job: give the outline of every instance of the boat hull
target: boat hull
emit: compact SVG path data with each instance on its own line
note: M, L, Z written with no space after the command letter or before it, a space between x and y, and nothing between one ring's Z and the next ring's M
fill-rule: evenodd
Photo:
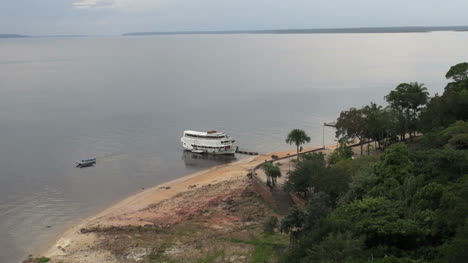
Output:
M95 163L95 162L93 163L77 163L77 167L81 168L93 166Z
M201 150L185 147L184 146L184 150L187 151L194 153L201 154L205 154L222 155L235 155L236 151L236 149L220 150Z

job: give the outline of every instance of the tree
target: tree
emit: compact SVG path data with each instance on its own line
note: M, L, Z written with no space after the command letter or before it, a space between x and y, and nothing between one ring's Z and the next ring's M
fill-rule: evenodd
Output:
M277 228L278 224L278 218L276 216L272 216L267 219L267 220L264 224L264 233L270 234L274 233L276 228Z
M464 225L457 229L457 233L454 239L448 242L442 246L441 250L442 258L439 262L451 262L456 263L461 262L465 262L468 257L468 249L467 251L468 243L468 219L466 219Z
M267 181L268 179L271 183L271 184L273 188L276 184L278 176L279 177L281 177L281 172L280 168L274 165L269 162L265 162L261 167L265 173L267 177Z
M391 91L385 98L392 108L396 109L405 116L404 123L405 130L405 134L401 134L403 140L406 133L409 133L410 137L412 137L418 129L418 125L417 120L419 114L423 106L427 104L429 98L429 94L426 87L422 83L414 82L409 83L402 83L397 86L395 90Z
M382 175L384 177L392 177L397 178L401 183L404 177L411 174L413 168L413 164L409 156L409 150L405 143L398 143L389 147L382 157L382 160L380 164L377 168L377 173Z
M430 100L426 108L422 111L421 120L423 131L429 131L445 127L458 120L468 121L468 111L466 110L468 107L468 79L460 81L447 84L443 94L440 96L436 96Z
M351 159L353 155L353 152L351 148L347 146L349 140L345 137L339 138L339 142L340 146L333 151L329 156L328 159L328 163L331 165L335 164L340 161L342 160Z
M361 156L363 153L363 144L366 140L366 121L364 116L362 110L354 108L351 108L347 111L342 111L339 116L337 120L335 128L336 128L336 138L344 138L342 137L350 138L355 138L359 139L361 151Z
M312 230L313 232L315 226L324 218L328 216L331 212L333 208L333 202L328 194L324 192L315 192L307 204L307 215L306 222L305 226L307 230Z
M315 185L314 178L316 178L325 175L326 171L326 163L323 156L325 155L321 154L314 153L310 155L307 155L305 159L301 161L296 164L296 169L291 173L286 182L284 187L286 191L291 192L297 192L302 193L305 198L308 196L308 193L314 183Z
M347 232L343 233L339 232L329 234L320 244L312 246L313 247L307 250L307 255L303 262L318 262L331 263L354 262L353 260L361 259L355 262L366 262L361 258L363 253L361 248L364 248L364 243L362 239L358 239L353 237L351 232Z
M370 103L372 104L365 106L362 110L365 119L366 127L365 126L366 137L380 143L385 132L385 126L384 121L385 121L383 113L382 107L372 102ZM367 148L368 156L370 153L370 143L368 143Z
M468 79L468 63L466 62L462 63L460 63L451 67L448 72L447 72L445 77L448 79L453 79L455 82L460 81L467 79Z
M306 143L310 142L310 138L303 130L299 129L294 129L287 135L286 142L286 143L291 144L295 144L297 148L297 157L299 160L299 154L300 146Z
M289 246L290 248L294 248L297 244L298 237L304 226L305 220L307 216L307 215L304 211L299 208L295 207L293 207L288 214L288 215L283 218L280 229L280 231L290 235L290 241Z

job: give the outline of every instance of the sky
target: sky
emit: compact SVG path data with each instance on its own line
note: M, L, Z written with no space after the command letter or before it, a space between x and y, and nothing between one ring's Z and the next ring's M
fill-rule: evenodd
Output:
M83 34L88 35L118 35L129 32L168 31L233 30L290 29L317 28L372 27L403 26L439 26L468 25L468 0L0 0L0 33L35 35Z

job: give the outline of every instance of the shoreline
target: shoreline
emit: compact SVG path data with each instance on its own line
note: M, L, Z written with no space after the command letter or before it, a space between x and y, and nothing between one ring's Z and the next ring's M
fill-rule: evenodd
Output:
M198 189L216 184L237 180L244 178L250 170L266 160L270 160L272 155L276 155L280 157L293 156L296 152L295 148L283 151L273 152L245 158L232 163L217 166L197 172L160 184L145 189L116 202L110 206L95 214L72 222L67 228L67 230L58 235L52 240L34 250L37 251L39 256L45 256L53 259L57 257L66 257L75 251L80 251L98 239L96 235L83 235L82 231L87 229L113 227L154 225L154 212L145 211L152 206L156 206L161 203L169 202L178 196ZM108 260L110 255L93 255L94 260ZM330 150L334 148L336 144L326 145L326 150ZM304 149L304 151L316 149L322 147L312 147ZM111 260L108 262L115 262Z

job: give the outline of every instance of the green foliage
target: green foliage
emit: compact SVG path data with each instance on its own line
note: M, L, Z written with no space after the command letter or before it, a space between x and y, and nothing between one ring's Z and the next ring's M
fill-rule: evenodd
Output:
M361 199L369 195L370 191L379 183L379 179L377 177L374 172L374 168L375 164L374 162L357 166L352 166L348 164L351 162L340 162L334 167L339 169L346 169L348 173L352 174L352 180L349 186L349 190L343 197L340 201L340 203L348 203L354 200ZM356 164L358 163L353 161L352 164ZM340 168L343 166L345 166L344 168ZM341 167L336 167L339 165ZM361 158L356 159L360 160Z
M277 159L280 158L276 155L271 155L271 158L273 159Z
M307 255L302 262L321 262L338 263L347 262L355 260L362 259L364 244L362 239L357 238L353 238L351 231L343 233L339 232L329 234L323 241L307 250Z
M279 177L281 177L281 171L279 167L274 165L273 164L269 162L265 162L261 167L262 169L265 173L268 179L267 181L270 181L271 186L274 187L276 184L278 176Z
M272 258L279 257L286 247L287 241L284 235L278 233L266 235L259 237L252 236L250 240L245 240L233 238L229 240L234 243L240 243L250 245L254 247L254 250L251 257L248 262L257 263L271 262Z
M311 198L307 204L307 213L305 221L305 227L312 229L314 225L318 224L321 220L328 216L332 211L334 207L333 201L330 196L323 192L318 192L313 194Z
M342 153L337 150L328 158L330 166L326 166L320 156L305 156L297 164L297 169L292 173L286 185L289 189L311 193L304 211L295 209L283 220L281 230L290 234L291 246L280 262L382 262L386 263L465 262L468 256L468 148L468 63L462 63L451 68L446 77L454 81L447 85L442 96L436 96L427 103L428 95L425 87L418 83L402 83L386 97L391 108L383 108L373 103L360 109L352 108L341 113L337 121L337 138L357 138L363 141L373 139L386 150L380 157L361 157L354 160L342 157ZM408 144L398 143L398 135L401 139L408 134L412 135L421 130L427 133Z
M175 260L157 250L153 250L151 254L149 256L149 262L152 263L175 263L178 261L176 260Z
M277 217L276 216L272 216L267 219L267 220L264 224L264 232L267 233L274 233L276 228L278 227L278 222L279 222Z
M43 256L38 258L37 259L36 257L35 262L41 262L39 263L45 262L49 262L50 260L51 259Z
M292 207L288 215L283 218L281 222L280 231L290 235L290 247L295 247L296 245L298 236L304 227L307 214L302 210L296 207Z
M297 207L293 207L288 215L284 217L281 223L281 227L280 228L281 232L287 233L296 233L300 231L303 227L305 222L306 214L304 211Z
M290 175L287 181L284 186L287 191L292 192L298 192L302 193L306 196L309 190L313 183L313 178L314 174L320 176L325 174L326 167L325 166L325 161L323 155L314 154L313 156L297 163L296 168Z
M216 251L209 252L205 255L197 260L196 263L208 263L217 262L216 260L223 257L224 255L224 250L214 250Z
M297 148L297 153L299 158L299 147L304 144L310 142L310 138L303 130L299 129L294 129L287 135L286 142L286 143L291 144L295 144Z
M468 148L468 133L464 134L459 134L452 137L448 142L450 145L457 149L462 150L467 150Z
M418 122L417 118L422 109L424 105L428 102L429 96L427 89L423 84L416 82L412 82L410 83L402 83L397 86L395 90L391 91L385 98L392 108L398 111L401 115L400 121L402 124L403 128L400 135L403 136L407 133L411 135L415 133L419 128Z
M436 183L431 183L427 185L418 190L414 198L418 210L426 210L424 209L436 210L440 205L441 199L444 194L446 190L445 187L440 184Z
M347 191L349 182L350 182L351 178L345 174L342 170L331 167L327 167L323 153L312 153L304 156L303 160L298 163L295 169L290 175L285 185L285 189L290 192L301 192L306 198L312 187L313 187L315 191L324 192L331 196L335 200L345 192Z
M328 158L328 163L331 165L335 164L340 161L343 160L351 159L353 155L353 152L351 148L347 146L347 138L345 137L340 139L340 146L333 151Z
M466 62L462 63L460 63L451 67L448 72L447 72L445 77L448 79L452 79L455 81L461 81L467 79L468 79L468 63Z
M362 109L351 108L347 111L342 111L339 116L337 120L335 128L336 128L336 138L358 138L361 143L361 156L363 153L362 143L367 139L366 134L367 136L366 125L366 120Z
M407 147L404 143L398 143L390 146L387 151L383 154L381 163L376 169L378 175L383 179L387 179L392 178L397 180L400 184L403 183L404 179L412 174L413 168L413 164L409 157L409 151Z
M445 88L444 93L440 96L436 96L431 99L421 114L420 121L423 131L431 131L446 127L458 120L468 121L468 111L466 110L468 107L468 79L464 78L458 78L453 82L449 83Z
M306 153L302 155L301 156L300 161L315 160L319 162L324 166L326 165L325 156L322 152L313 152L311 153Z
M450 241L446 243L440 248L441 256L440 262L448 262L452 263L465 262L468 258L468 219L466 219L464 225L460 226L454 238Z

